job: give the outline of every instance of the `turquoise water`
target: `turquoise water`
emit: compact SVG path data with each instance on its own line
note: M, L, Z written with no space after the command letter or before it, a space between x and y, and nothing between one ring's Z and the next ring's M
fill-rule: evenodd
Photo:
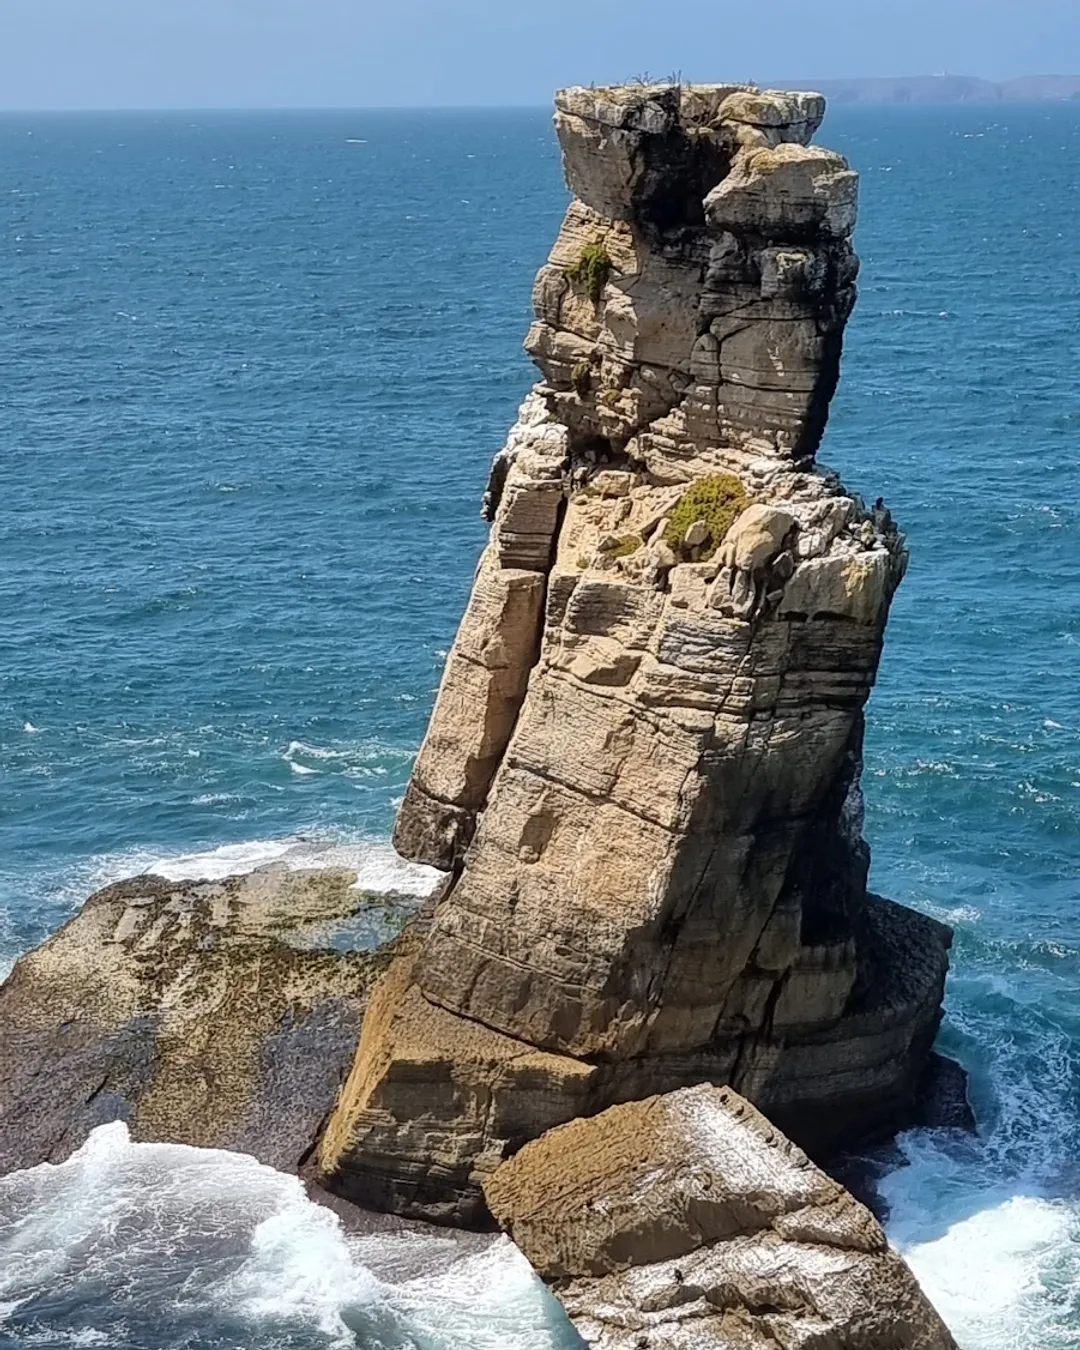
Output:
M348 845L373 879L401 876L385 843L484 537L477 509L488 465L532 376L521 351L531 284L566 204L546 113L363 114L0 118L0 964L5 965L71 914L93 885L151 865L223 871L241 861ZM922 1134L904 1140L907 1165L887 1179L892 1229L967 1350L1057 1350L1080 1343L1080 518L1080 254L1080 107L834 111L822 136L863 170L862 292L823 458L870 498L883 493L912 540L913 566L898 598L871 715L866 786L876 888L953 922L958 938L943 1041L971 1070L981 1139ZM240 1344L542 1350L563 1337L507 1247L453 1261L436 1244L420 1264L387 1242L352 1247L276 1175L250 1174L218 1155L144 1154L113 1134L69 1168L0 1187L0 1345L216 1346ZM158 1242L87 1260L105 1176L132 1226L151 1208ZM202 1167L219 1217L191 1216L170 1188L173 1173ZM160 1290L198 1289L160 1316ZM71 1228L81 1195L88 1228Z

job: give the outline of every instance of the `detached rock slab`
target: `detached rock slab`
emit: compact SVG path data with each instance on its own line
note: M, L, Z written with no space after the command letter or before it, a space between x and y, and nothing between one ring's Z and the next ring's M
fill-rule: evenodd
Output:
M492 1213L556 1293L586 1344L605 1350L956 1350L952 1337L869 1211L816 1167L754 1108L730 1089L702 1086L613 1108L548 1132L495 1171L483 1187Z
M89 898L79 914L39 948L23 957L0 989L0 1173L66 1159L101 1124L122 1119L137 1139L247 1151L268 1165L295 1171L311 1151L354 1053L370 987L385 968L402 926L420 902L413 897L364 893L349 869L295 870L278 865L219 881L172 881L146 874L111 886Z

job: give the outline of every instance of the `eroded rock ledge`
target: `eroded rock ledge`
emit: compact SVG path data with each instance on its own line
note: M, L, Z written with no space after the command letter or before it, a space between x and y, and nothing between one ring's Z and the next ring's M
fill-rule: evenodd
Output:
M735 1086L813 1152L907 1122L938 1025L950 932L934 921L868 895L860 781L864 706L876 674L890 601L908 563L904 540L882 504L870 509L814 462L839 374L843 330L855 299L857 178L841 156L808 144L825 111L821 97L719 86L563 90L555 118L574 202L534 292L536 319L526 343L542 374L494 467L486 501L493 528L395 832L399 852L450 873L429 930L408 945L375 991L353 1070L318 1155L330 1187L359 1202L447 1222L484 1222L483 1182L504 1158L547 1129L620 1103L704 1081Z

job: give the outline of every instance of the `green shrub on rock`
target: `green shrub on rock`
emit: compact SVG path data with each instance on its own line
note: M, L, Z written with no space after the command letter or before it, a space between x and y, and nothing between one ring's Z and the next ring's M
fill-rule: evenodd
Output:
M583 285L592 303L597 306L603 297L603 293L613 269L613 263L603 243L585 245L576 263L567 270L567 275L572 282Z
M589 361L581 361L574 365L571 372L571 386L580 398L585 398L590 391L592 384L592 371Z
M708 529L709 537L701 553L702 561L711 558L736 519L750 503L742 482L732 474L716 474L700 480L690 486L673 510L663 536L666 543L678 553L690 527L698 521L703 521Z

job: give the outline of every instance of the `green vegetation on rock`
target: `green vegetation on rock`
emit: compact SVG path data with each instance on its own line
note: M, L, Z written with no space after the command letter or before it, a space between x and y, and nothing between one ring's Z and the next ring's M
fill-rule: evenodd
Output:
M603 243L587 244L582 250L577 262L566 271L571 281L583 285L594 306L599 304L613 268L613 263Z
M701 554L702 561L711 558L734 522L749 503L743 484L737 477L729 474L718 474L703 479L691 485L673 510L663 536L666 543L678 553L689 528L698 521L703 521L708 528L709 538Z
M581 361L574 365L571 372L571 385L579 397L585 398L591 389L592 379L591 367L589 361Z
M600 547L605 556L611 558L621 558L631 556L641 548L643 543L642 539L636 535L628 535L620 538L608 547Z

